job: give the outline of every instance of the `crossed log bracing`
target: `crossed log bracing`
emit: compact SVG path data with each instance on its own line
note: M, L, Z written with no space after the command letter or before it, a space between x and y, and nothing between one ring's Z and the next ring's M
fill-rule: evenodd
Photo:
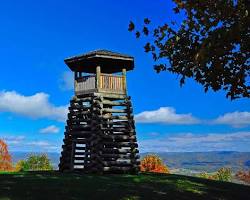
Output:
M70 102L67 124L65 128L65 137L60 160L59 169L62 171L69 171L80 170L86 172L107 172L130 173L137 173L139 169L139 163L138 148L136 136L132 105L129 97L125 95L114 96L110 95L108 96L98 93L91 93L73 98Z

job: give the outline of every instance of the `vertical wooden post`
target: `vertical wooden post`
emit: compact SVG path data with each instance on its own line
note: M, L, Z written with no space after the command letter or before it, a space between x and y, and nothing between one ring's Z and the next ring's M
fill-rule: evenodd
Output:
M75 149L76 144L73 140L72 142L71 156L70 159L70 171L73 171L74 169L74 163Z
M98 66L96 68L96 87L98 91L100 88L100 78L101 72L101 68L102 67Z
M77 72L74 72L74 89L76 95L77 87Z
M127 87L126 84L126 70L124 67L122 70L123 84L123 89L126 94Z

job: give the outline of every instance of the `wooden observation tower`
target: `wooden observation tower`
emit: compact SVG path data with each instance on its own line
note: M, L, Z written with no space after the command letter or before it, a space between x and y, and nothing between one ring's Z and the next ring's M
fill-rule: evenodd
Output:
M132 106L130 98L127 94L126 81L126 71L134 69L134 59L133 57L105 50L97 50L82 55L69 58L64 61L75 74L75 95L70 102L67 124L65 128L65 137L63 141L62 149L59 167L59 171L72 171L79 170L85 172L136 173L139 168L139 161L138 150Z

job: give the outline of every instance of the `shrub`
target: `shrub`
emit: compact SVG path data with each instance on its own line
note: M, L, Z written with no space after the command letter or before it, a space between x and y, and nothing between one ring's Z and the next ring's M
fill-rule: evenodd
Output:
M200 174L199 173L198 177L207 179L214 180L215 177L214 176L207 173L208 172L204 172Z
M51 164L49 159L47 155L45 154L39 155L35 155L33 154L29 156L28 159L24 160L19 160L16 165L16 171L42 171L53 170L52 164Z
M0 140L0 171L11 171L13 169L12 164L12 160L11 156L8 151L8 147L6 143L2 140Z
M16 171L28 171L29 170L27 164L28 163L24 160L20 160L16 163L15 170Z
M146 155L146 156L142 158L140 168L141 171L145 172L149 172L164 173L169 173L169 170L167 166L165 165L160 157L156 155Z
M232 175L231 169L229 168L227 168L223 167L225 168L220 168L218 171L213 174L209 174L205 172L202 173L198 175L198 177L203 178L209 179L212 180L227 181L231 181Z
M242 171L237 172L235 176L236 176L236 178L247 183L250 183L250 169L247 173L247 170L246 172Z
M232 177L232 173L230 168L222 168L218 170L216 174L216 180L225 181L231 181Z

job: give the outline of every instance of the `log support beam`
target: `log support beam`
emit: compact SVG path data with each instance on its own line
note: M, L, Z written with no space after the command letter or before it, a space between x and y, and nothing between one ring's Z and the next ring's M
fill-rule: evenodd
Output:
M61 171L81 171L87 173L137 173L139 169L139 164L138 147L136 137L135 126L133 116L133 111L130 97L126 96L112 96L100 93L93 93L74 97L70 102L67 124L65 128L65 137L60 160L59 169ZM100 75L100 71L97 66L96 73ZM126 76L126 70L123 70L123 75ZM98 85L98 80L96 84Z

